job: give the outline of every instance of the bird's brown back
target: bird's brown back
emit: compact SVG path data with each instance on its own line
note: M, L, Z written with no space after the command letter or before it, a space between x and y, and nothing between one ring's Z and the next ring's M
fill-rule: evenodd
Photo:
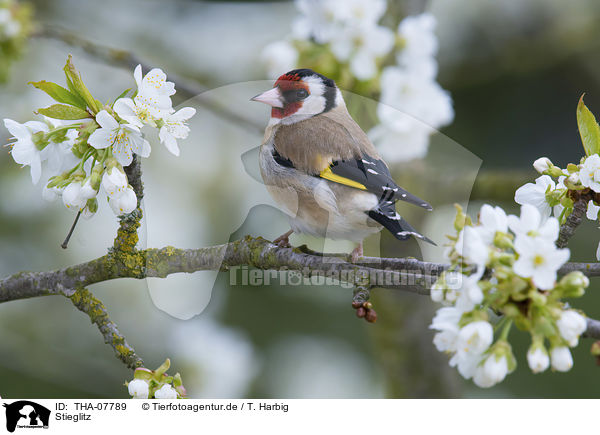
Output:
M355 158L361 158L364 153L374 158L380 157L365 133L351 117L345 106L341 105L327 112L290 125L279 125L275 133L274 144L279 154L283 157L291 160L297 169L310 174L318 174L333 161Z

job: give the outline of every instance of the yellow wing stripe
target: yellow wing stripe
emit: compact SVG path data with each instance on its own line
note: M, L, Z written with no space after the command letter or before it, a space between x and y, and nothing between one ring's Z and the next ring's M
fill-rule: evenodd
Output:
M332 172L330 167L326 167L320 174L320 177L328 180L334 182L345 185L351 187L363 190L367 190L367 188L362 184L347 178L337 175Z

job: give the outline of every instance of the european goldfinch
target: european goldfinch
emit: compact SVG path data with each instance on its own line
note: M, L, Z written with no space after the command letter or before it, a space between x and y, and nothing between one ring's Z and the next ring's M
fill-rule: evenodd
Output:
M367 136L349 114L341 93L334 81L309 69L295 69L279 77L273 88L250 99L272 106L271 115L260 150L259 161L262 178L270 194L289 216L291 229L273 242L289 245L288 237L293 232L334 239L350 240L359 243L351 255L354 262L362 253L362 242L368 235L378 232L384 227L400 240L405 240L411 236L434 243L419 233L396 212L395 204L399 199L432 211L430 204L399 187L393 180L386 164L381 158Z

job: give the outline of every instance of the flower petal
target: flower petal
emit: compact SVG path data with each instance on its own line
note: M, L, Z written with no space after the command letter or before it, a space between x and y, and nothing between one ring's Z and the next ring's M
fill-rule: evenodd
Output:
M101 127L111 130L117 129L119 127L119 123L115 119L114 117L109 114L106 110L101 110L96 116L96 120Z
M108 147L112 145L113 134L111 130L106 128L101 128L94 131L90 136L88 140L88 144L93 147L97 149L103 149Z
M178 156L180 155L180 151L175 138L165 127L162 127L159 132L159 137L161 141L165 146L173 155Z

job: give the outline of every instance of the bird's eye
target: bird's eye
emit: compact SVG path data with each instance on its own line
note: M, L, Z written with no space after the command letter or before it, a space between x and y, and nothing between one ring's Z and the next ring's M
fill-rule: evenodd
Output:
M309 94L307 90L303 89L301 89L296 91L296 97L299 99L303 99L307 98Z

